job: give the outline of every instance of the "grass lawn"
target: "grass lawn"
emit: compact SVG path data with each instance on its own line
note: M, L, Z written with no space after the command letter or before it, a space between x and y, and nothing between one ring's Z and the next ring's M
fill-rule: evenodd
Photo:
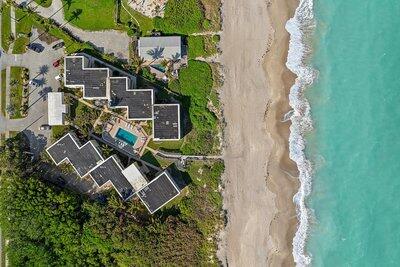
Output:
M137 23L139 23L140 30L142 36L146 36L151 34L151 32L154 28L154 21L152 18L145 16L139 12L134 10L128 5L127 0L122 0L123 4L126 9L126 11L121 5L120 15L120 19L121 23L126 24L129 22L127 21L132 21L136 24Z
M35 22L32 15L29 15L29 13L19 8L15 8L15 15L17 20L16 25L16 32L20 34L28 35L31 32L32 26Z
M149 147L154 149L157 150L167 151L174 152L179 152L181 147L182 147L183 141L182 139L178 141L158 141L150 140L148 144Z
M39 29L45 30L44 26L40 23L39 19L41 19L40 15L34 14L30 14L26 11L20 8L16 8L16 17L20 20L16 25L17 32L28 34L33 26ZM81 43L74 39L60 28L55 26L50 25L48 33L53 36L57 38L62 39L65 43L67 53L72 53L86 49L90 50L94 50L89 44L85 43Z
M52 0L34 0L36 3L44 7L46 7L46 8L51 6L52 2Z
M1 72L1 99L0 106L2 115L5 116L6 114L6 69L3 69Z
M114 17L115 9L115 0L98 0L94 1L88 0L74 1L62 0L62 2L67 5L64 9L65 18L70 20L73 16L74 12L81 12L79 16L75 19L73 19L70 23L82 29L87 30L97 30L114 29L116 25Z
M3 10L1 18L1 42L2 48L7 52L11 43L9 40L10 34L11 36L11 23L10 10L10 6L8 5L3 5Z
M11 67L10 80L10 84L13 80L17 81L15 86L10 86L10 103L13 107L14 105L15 110L14 114L10 114L10 118L14 119L21 118L22 118L21 111L20 113L22 102L22 97L23 89L21 75L22 71L22 67Z
M68 125L54 125L56 126L52 126L51 131L51 136L53 140L57 140L58 139L64 135L70 130L70 126Z
M146 149L145 152L141 158L143 160L156 166L160 167L165 168L172 164L173 162L173 161L166 159L160 157L152 154L149 150Z
M14 43L13 50L13 54L21 54L25 53L27 49L27 45L29 44L29 38L27 37L18 37Z

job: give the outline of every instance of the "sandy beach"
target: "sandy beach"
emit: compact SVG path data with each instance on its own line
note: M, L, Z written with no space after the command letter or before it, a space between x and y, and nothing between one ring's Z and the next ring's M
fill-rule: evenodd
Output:
M292 199L298 188L297 167L288 157L288 139L290 122L282 122L283 117L290 109L288 102L288 93L295 77L285 66L287 55L289 36L284 27L286 22L293 14L298 2L294 0L277 1L253 0L230 0L223 3L223 30L221 42L223 53L221 59L225 69L225 81L221 94L226 123L225 134L225 150L224 154L226 169L224 176L224 207L227 211L228 221L226 228L221 234L221 240L218 255L223 265L236 266L293 266L292 241L297 223L295 207Z

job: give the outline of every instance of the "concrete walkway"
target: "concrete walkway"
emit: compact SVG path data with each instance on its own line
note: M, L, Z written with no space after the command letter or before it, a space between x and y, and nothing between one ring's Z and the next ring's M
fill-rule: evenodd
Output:
M25 5L29 2L29 6L33 8L38 14L46 18L50 18L54 20L58 23L62 25L66 28L74 35L79 39L83 41L88 42L92 44L101 51L108 54L112 54L121 59L129 59L129 45L131 38L124 32L114 30L96 31L86 31L73 26L66 21L64 15L63 8L63 4L61 0L53 0L51 6L47 8L41 6L30 0L17 0L14 2Z

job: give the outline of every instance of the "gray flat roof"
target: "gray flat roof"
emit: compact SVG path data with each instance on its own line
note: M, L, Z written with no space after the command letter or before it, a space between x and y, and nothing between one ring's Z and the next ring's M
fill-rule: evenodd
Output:
M138 50L139 56L146 60L169 59L174 59L176 60L182 58L182 44L180 36L158 36L154 37L141 37L138 42Z
M155 104L154 107L154 118L153 129L154 139L163 140L171 140L180 139L180 109L179 104Z
M153 103L153 89L128 89L128 82L127 78L110 78L110 107L119 108L128 108L128 119L137 119L148 120L152 119L153 115L153 111L152 107Z
M110 181L120 196L125 200L131 197L135 192L133 187L122 173L122 168L115 157L111 156L101 164L90 172L90 174L93 179L100 187Z
M74 57L65 57L65 86L83 86L84 98L107 98L107 88L108 68L83 68L84 60L83 56L76 56Z
M81 178L83 177L101 161L103 160L99 152L93 143L91 143L95 141L87 142L85 145L81 146L77 138L73 134L69 133L60 139L46 150L49 155L57 165L61 164L64 160L68 160L69 162L74 168Z
M150 212L153 213L177 196L180 192L177 187L169 176L168 172L164 171L158 176L143 188L139 190L137 194Z

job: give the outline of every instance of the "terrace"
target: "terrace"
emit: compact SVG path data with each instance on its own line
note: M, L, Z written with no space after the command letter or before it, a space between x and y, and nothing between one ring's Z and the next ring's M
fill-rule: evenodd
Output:
M115 144L120 148L128 151L128 152L137 154L141 155L148 140L148 136L140 125L135 123L129 123L118 118L108 121L105 125L104 131L102 136L105 141Z

